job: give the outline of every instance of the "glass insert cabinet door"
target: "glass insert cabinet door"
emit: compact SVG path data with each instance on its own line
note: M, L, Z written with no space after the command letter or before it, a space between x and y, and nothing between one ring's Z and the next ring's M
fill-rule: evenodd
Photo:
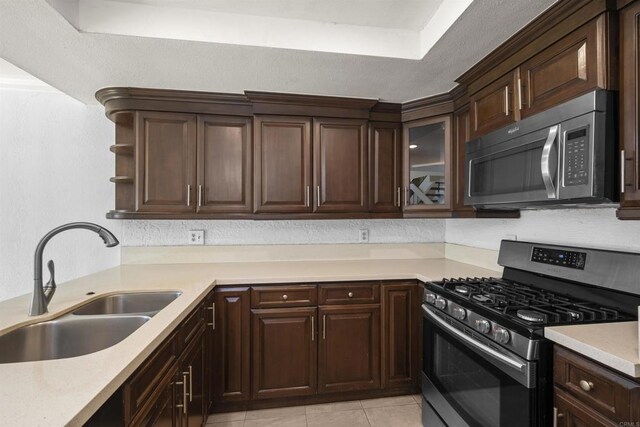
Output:
M403 136L404 173L403 182L404 189L403 210L410 211L450 210L451 205L451 194L453 187L451 171L451 117L447 115L404 123Z

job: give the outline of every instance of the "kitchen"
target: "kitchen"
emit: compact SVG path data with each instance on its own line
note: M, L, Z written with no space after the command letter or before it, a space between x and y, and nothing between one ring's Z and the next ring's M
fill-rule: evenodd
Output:
M330 2L330 8L309 0L295 7L291 2L34 0L0 3L0 265L3 271L0 289L0 425L169 425L173 426L330 425L512 426L633 425L640 421L638 332L640 203L637 69L640 2L627 0L512 1Z

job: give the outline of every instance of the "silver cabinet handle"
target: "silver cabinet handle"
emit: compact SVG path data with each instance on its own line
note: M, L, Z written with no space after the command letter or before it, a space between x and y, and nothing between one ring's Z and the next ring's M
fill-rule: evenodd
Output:
M183 397L186 392L185 389L185 385L186 381L178 381L174 382L174 385L182 385L183 387ZM176 404L175 407L178 408L183 408L183 412L185 409L186 401L186 397L185 400L183 403L184 404ZM183 380L185 379L183 376Z
M558 427L558 421L559 419L564 417L564 414L560 413L557 408L558 407L554 407L553 412L553 427Z
M200 185L198 187L198 195L197 202L199 207L203 206L202 205L203 195L203 187L204 186Z
M556 199L556 191L551 174L550 163L550 157L552 148L557 138L559 125L550 127L548 136L544 146L541 158L541 171L548 198L551 199Z
M182 385L183 387L183 402L184 403L175 405L176 407L181 408L183 409L183 413L187 415L188 408L188 404L187 395L188 397L187 388L187 378L188 372L183 372L183 381L181 382L177 382L174 384L178 385Z
M315 331L314 320L314 316L311 316L311 340L314 341L315 341Z
M193 369L192 365L189 365L189 369L188 373L189 377L189 401L192 402L193 400Z
M521 79L519 76L517 81L518 87L518 109L521 110L522 110L522 94Z
M509 88L507 85L505 88L505 107L506 105L505 111L505 115L508 116L509 116L509 110L510 112L509 105Z
M351 298L353 297L353 292L348 292L348 297Z
M320 206L320 186L318 185L316 189L317 201L317 206Z
M306 186L305 204L305 207L309 207L310 205L310 186Z
M210 326L212 326L212 330L215 330L215 303L212 303L210 307L207 307L207 309L212 311L212 322L207 324Z
M621 153L620 163L621 179L621 187L620 189L621 193L625 193L626 182L625 177L626 159L625 154L625 150L622 150Z
M580 388L585 391L589 392L589 391L593 390L594 386L593 382L585 380L580 380L579 383Z
M187 185L187 206L191 206L191 185Z
M407 206L408 203L407 198L408 200L407 193L407 187L404 187L404 206Z
M401 207L401 188L399 187L397 187L397 206L400 207Z
M286 301L288 300L288 296L287 294L283 294L282 298L285 302Z
M323 315L323 340L326 339L326 315Z

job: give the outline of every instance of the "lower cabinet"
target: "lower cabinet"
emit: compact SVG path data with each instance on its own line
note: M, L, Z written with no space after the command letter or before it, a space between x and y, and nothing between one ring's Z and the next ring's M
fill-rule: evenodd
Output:
M420 308L419 287L416 280L403 281L374 281L259 285L244 287L216 287L215 292L215 327L212 350L213 412L278 406L304 402L312 403L416 392L419 388Z
M380 388L380 305L346 305L344 306L324 306L319 309L322 333L319 342L318 391L322 393L339 392Z
M313 307L289 308L252 310L252 398L257 399L311 395L316 393L317 350L315 321L317 317L317 309Z

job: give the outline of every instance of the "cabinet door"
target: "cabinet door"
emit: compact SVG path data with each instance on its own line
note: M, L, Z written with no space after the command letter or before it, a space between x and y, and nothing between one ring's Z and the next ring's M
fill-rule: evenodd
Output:
M418 316L418 308L420 304L418 293L418 287L416 282L382 284L383 334L383 387L399 387L418 384L418 371L419 367L418 354L418 326L420 322Z
M470 132L471 128L469 107L468 105L455 112L453 117L454 123L454 142L453 159L455 163L454 182L454 193L453 209L458 217L474 216L474 209L470 206L465 206L464 202L465 186L465 160L466 144L471 138Z
M401 131L401 124L387 123L370 123L369 128L369 179L371 211L376 212L399 212L401 208L401 176L402 154L400 137Z
M251 133L251 117L198 116L198 142L197 146L198 168L197 213L251 213L252 182L251 177L252 152Z
M318 393L327 393L380 388L380 305L352 305L350 306L323 306L319 308L320 329L319 335Z
M196 158L196 116L188 114L153 112L136 112L137 141L136 152L137 163L136 180L137 187L136 210L142 212L179 213L189 213L195 210Z
M603 78L599 78L598 69L606 69L598 64L605 60L598 52L598 30L597 21L593 21L581 27L544 50L520 66L522 102L521 117L526 117L561 103L595 88Z
M205 408L205 413L209 413L212 407L213 402L214 390L213 365L214 356L213 353L215 333L214 327L215 325L213 317L215 314L215 291L212 291L208 296L205 302L205 327L203 340L205 345L204 362L205 398L204 396Z
M640 68L637 64L640 60L640 3L634 2L622 10L620 17L620 86L620 144L622 152L622 160L623 186L618 217L624 219L640 219L640 106L640 88L638 84L640 77Z
M403 208L404 212L449 211L452 205L451 201L452 197L451 128L451 119L449 115L405 123L403 131L404 180L403 193Z
M312 203L311 184L312 180L311 143L311 119L299 117L255 116L255 131L254 138L255 148L254 163L255 167L254 174L255 183L254 206L256 212L279 212L283 213L306 212L311 212Z
M314 203L316 212L362 212L368 210L367 168L366 141L366 120L348 119L314 119L314 182L315 194Z
M590 409L568 395L556 388L554 394L554 413L555 421L554 426L563 427L613 427L625 424L611 421L594 412Z
M204 359L205 345L204 336L201 329L191 346L186 350L180 364L181 367L182 385L177 389L183 393L182 402L181 427L199 427L203 425L205 421L205 402Z
M153 398L148 410L141 414L131 421L130 425L140 426L169 427L181 427L182 417L182 409L178 400L183 395L178 395L178 391L182 392L181 384L179 387L176 383L182 381L181 377L179 378L177 369L174 367L170 374L165 377L157 387L157 393ZM96 425L112 425L104 422ZM113 418L109 421L113 422Z
M317 308L299 308L252 310L252 397L256 399L310 395L316 393L317 370L317 353L316 330Z
M215 318L213 348L213 359L207 362L213 365L213 401L241 401L250 399L250 376L250 293L248 286L238 288L215 288Z
M518 95L516 90L518 78L518 70L507 74L476 93L470 96L471 126L471 137L475 138L508 125L520 119L519 110L516 105Z

